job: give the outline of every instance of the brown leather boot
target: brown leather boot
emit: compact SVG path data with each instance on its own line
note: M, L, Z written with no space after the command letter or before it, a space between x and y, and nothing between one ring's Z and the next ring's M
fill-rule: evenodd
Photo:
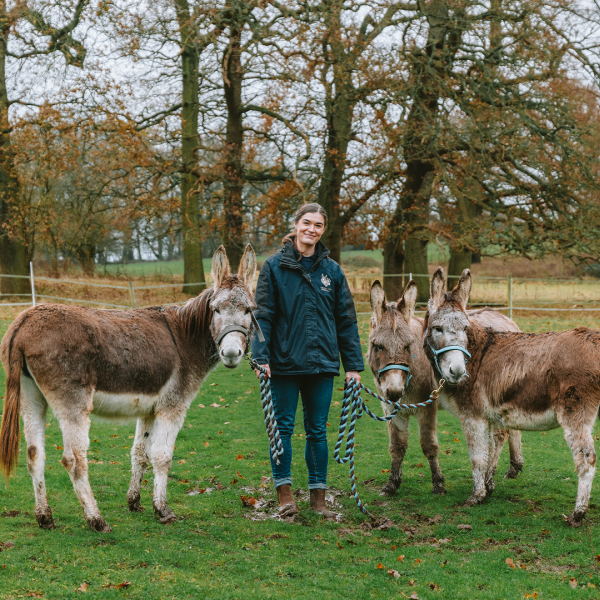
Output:
M336 514L327 509L326 505L325 496L325 489L310 489L310 507L316 512L321 515L327 520L335 520Z
M299 510L293 497L290 484L285 484L276 488L278 498L279 506L278 512L281 517L288 517L297 514Z

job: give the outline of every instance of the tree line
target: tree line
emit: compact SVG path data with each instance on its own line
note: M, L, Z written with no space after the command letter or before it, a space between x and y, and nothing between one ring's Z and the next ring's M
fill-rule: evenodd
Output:
M325 206L330 223L323 239L336 261L347 243L383 248L384 274L427 273L427 244L440 241L450 246L450 277L470 266L473 256L490 251L537 257L556 253L576 261L596 261L599 255L598 164L599 11L593 3L568 0L433 0L412 2L336 0L69 0L0 2L0 273L26 274L32 256L45 256L53 266L71 256L90 274L106 256L128 258L141 239L158 257L184 256L184 283L204 282L203 250L222 242L235 269L248 240L259 248L272 248L289 228L291 215L299 205L313 200ZM2 293L25 293L25 280L0 278ZM388 297L400 294L401 278L384 278ZM428 298L428 281L419 277L419 299ZM185 288L195 294L202 286Z

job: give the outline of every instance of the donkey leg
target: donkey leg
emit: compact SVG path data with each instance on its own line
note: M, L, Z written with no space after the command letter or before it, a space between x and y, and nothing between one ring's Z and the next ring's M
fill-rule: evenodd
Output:
M45 465L45 439L47 404L46 400L33 379L21 376L21 410L24 422L24 431L27 444L27 466L32 479L35 497L35 514L39 527L45 529L51 529L55 527L51 510L48 504L46 491L44 471Z
M168 473L171 467L175 441L185 416L169 418L165 415L158 415L155 420L150 434L151 446L151 456L154 472L154 483L153 506L156 517L164 524L170 523L176 520L176 516L167 504L167 493L166 495Z
M482 503L488 493L488 472L491 471L490 465L491 461L490 444L490 439L493 444L493 437L488 422L482 419L471 419L465 418L462 422L463 430L467 443L472 466L473 480L473 490L471 495L464 504L467 507Z
M391 458L391 466L389 479L382 489L381 495L387 496L395 494L402 481L402 464L408 446L409 428L409 421L408 416L397 416L387 423L389 435L389 451Z
M430 465L432 477L433 488L432 493L442 495L446 494L444 483L444 478L438 461L439 447L437 436L437 408L435 405L425 408L421 408L416 411L416 416L419 424L420 440L422 450Z
M130 511L135 512L142 512L144 509L140 502L141 494L141 485L145 471L148 467L150 463L149 453L150 445L149 434L154 418L141 418L137 420L135 437L131 452L132 468L132 475L128 492L127 493L127 499Z
M497 474L496 473L500 455L507 439L508 439L509 435L509 431L506 429L494 429L493 433L494 439L494 453L492 459L492 467L493 475Z
M63 435L63 444L64 448L62 462L70 476L77 497L84 511L84 516L92 530L99 532L112 532L111 528L101 515L89 483L88 476L87 451L89 447L89 431L90 425L89 410L72 415L67 418L57 414Z
M511 429L509 432L509 436L510 466L504 477L510 479L517 479L519 472L523 472L523 467L524 461L522 453L521 438L521 431Z
M579 527L584 516L589 506L589 500L595 471L596 457L593 440L591 433L592 428L585 425L580 425L574 428L570 423L566 424L562 423L565 434L565 438L572 452L579 478L577 496L574 510L569 517L565 517L565 521L572 527Z

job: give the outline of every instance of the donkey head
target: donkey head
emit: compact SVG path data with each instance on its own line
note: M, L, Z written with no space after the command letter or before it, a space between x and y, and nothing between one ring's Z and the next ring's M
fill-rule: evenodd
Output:
M403 395L409 376L408 372L397 367L412 367L416 353L421 349L417 346L420 342L415 336L410 326L413 315L417 298L417 286L412 279L406 287L402 296L398 302L387 303L384 291L379 281L375 281L372 286L370 299L373 312L371 320L371 329L367 359L369 365L374 375L380 394L389 400L396 401Z
M470 324L465 311L472 285L471 274L469 268L464 270L456 287L450 292L445 292L445 280L443 270L440 266L434 274L431 283L431 296L429 301L425 324L424 345L427 355L434 369L451 385L457 385L463 382L468 375L466 368L467 355L460 348L467 350L467 330ZM445 350L449 347L458 347Z
M253 248L248 244L242 257L237 275L231 275L229 262L224 247L220 246L214 254L212 262L212 273L214 284L210 305L212 316L210 330L219 352L220 358L226 367L234 368L240 363L254 332L254 327L252 311L256 308L252 291L252 284L256 268L256 258Z

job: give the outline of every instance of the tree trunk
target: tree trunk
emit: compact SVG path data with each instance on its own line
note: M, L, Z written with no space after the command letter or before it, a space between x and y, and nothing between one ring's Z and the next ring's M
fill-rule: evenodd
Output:
M5 71L6 53L6 37L9 32L5 30L4 35L0 40L0 274L5 275L28 276L29 272L27 250L22 240L18 238L18 233L10 230L11 224L15 222L11 217L11 212L18 204L20 194L19 183L15 172L14 153L11 145L10 126L8 116L9 105ZM31 292L29 279L0 276L0 290L2 294L27 294ZM3 23L7 23L6 7L4 1L0 5L0 17Z
M225 51L223 62L224 93L227 109L226 143L224 164L225 168L225 174L223 179L224 193L224 229L222 233L223 241L232 271L237 271L245 246L245 234L244 230L242 196L244 182L243 159L243 129L242 98L243 68L241 61L241 27L237 26L231 26L229 44Z
M205 280L203 264L199 220L199 210L197 194L197 177L191 173L196 164L197 147L199 143L198 128L199 102L199 55L194 37L195 33L187 0L175 0L182 50L182 148L181 215L183 238L184 284L203 284ZM190 295L197 295L204 289L205 285L183 285L183 292Z
M403 277L399 276L389 276L391 274L398 274L403 272L404 258L404 253L402 243L398 238L391 235L387 235L384 246L384 274L388 274L388 276L384 275L383 281L383 285L386 297L390 301L398 300L402 295L404 288Z
M96 246L92 243L84 243L77 248L77 257L84 274L89 277L93 277L94 275L96 263L95 259L96 251Z

